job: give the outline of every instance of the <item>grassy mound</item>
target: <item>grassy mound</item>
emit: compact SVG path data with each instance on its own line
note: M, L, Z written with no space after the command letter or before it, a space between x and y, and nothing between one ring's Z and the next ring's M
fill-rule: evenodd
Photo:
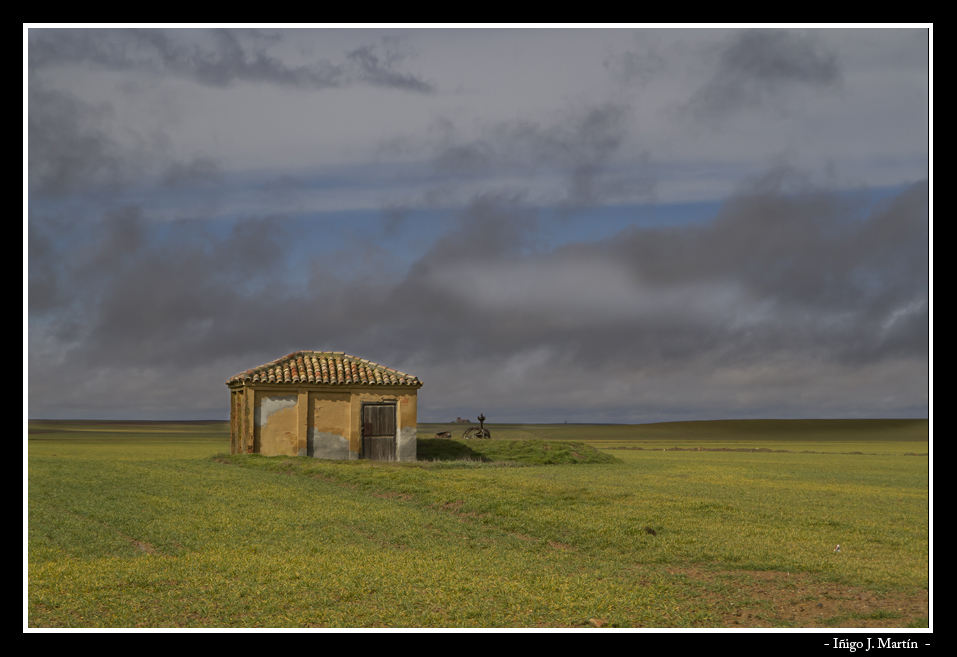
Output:
M461 461L510 462L539 465L550 464L610 463L621 462L616 457L602 452L582 442L575 442L540 440L470 440L429 438L417 440L418 461Z

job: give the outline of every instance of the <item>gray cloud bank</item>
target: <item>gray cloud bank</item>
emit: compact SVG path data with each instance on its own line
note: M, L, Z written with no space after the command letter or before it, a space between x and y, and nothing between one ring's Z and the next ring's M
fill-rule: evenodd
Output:
M27 93L29 152L28 170L31 193L40 196L62 196L67 193L92 191L110 193L153 179L163 184L182 185L195 179L208 180L220 166L214 157L200 155L184 159L173 155L166 128L118 125L114 102L115 92L101 102L89 102L55 82L57 73L115 72L129 76L116 87L134 95L143 87L172 79L186 80L204 87L222 88L249 85L312 92L363 85L428 95L436 91L434 84L400 68L408 56L399 39L389 37L345 51L337 62L319 58L304 64L291 64L289 54L273 55L268 51L282 46L282 32L250 30L66 29L34 29L29 32L28 66L29 80Z
M178 76L203 85L220 87L238 83L256 83L311 90L317 90L361 83L427 93L435 91L434 85L413 74L400 71L397 67L405 57L395 39L383 39L382 45L367 44L346 52L343 60L337 62L321 59L302 65L292 65L267 51L283 40L282 33L268 30L47 29L30 31L29 64L33 73L52 67L81 65L120 71L136 71L142 74Z
M298 349L342 350L422 377L421 417L436 421L484 412L492 421L648 421L726 417L834 417L927 416L929 400L929 186L927 178L927 35L925 30L432 31L296 30L30 29L28 35L28 388L30 417L224 418L228 411L225 378ZM657 226L586 232L578 229L591 216L623 216L629 206L663 203ZM684 202L724 202L706 223L667 224ZM903 189L873 208L834 188ZM372 208L383 209L380 240L351 227L352 210L369 226ZM413 45L424 48L423 75L412 69ZM745 183L739 181L781 161L789 162ZM805 179L823 170L826 189Z
M433 167L444 177L479 177L494 174L500 176L505 172L531 175L548 172L562 172L564 197L557 202L565 208L584 208L601 201L607 203L622 199L653 199L654 182L650 175L640 176L633 170L617 177L612 170L616 155L626 141L630 116L629 108L623 104L608 103L597 106L590 106L551 122L511 121L484 127L480 137L473 139L463 138L449 120L439 121L433 130L439 135L433 150Z
M816 36L778 30L749 30L734 34L720 46L710 78L694 94L683 108L697 120L720 118L738 110L771 107L779 110L789 90L802 87L824 89L836 87L842 77L837 55L825 47Z
M927 183L919 183L867 212L834 193L788 187L789 175L775 172L728 201L710 224L667 228L631 228L607 240L544 249L537 240L537 214L503 197L478 197L454 218L455 226L406 272L376 270L376 254L356 245L348 257L369 259L368 275L339 275L320 260L291 267L286 256L290 241L309 237L291 234L281 216L238 221L227 236L215 237L190 224L176 225L160 239L134 206L104 218L93 228L72 226L62 218L33 216L30 223L31 417L47 417L125 413L146 416L181 410L180 416L222 417L226 411L222 383L229 375L298 349L339 349L414 373L423 379L422 413L433 420L481 410L499 420L643 421L697 417L796 416L810 408L823 417L926 414L929 312ZM85 238L74 243L66 234L83 230ZM61 372L92 373L63 380Z

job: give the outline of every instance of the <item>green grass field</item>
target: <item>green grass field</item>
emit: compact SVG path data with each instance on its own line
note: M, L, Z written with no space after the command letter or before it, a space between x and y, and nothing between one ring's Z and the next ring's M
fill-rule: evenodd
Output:
M227 423L154 423L30 422L28 449L28 626L40 627L927 627L929 574L927 421L831 421L772 421L626 426L492 425L493 441L439 441L422 437L457 425L420 425L419 463L334 462L311 459L228 455ZM739 444L745 449L779 449L788 451L706 451Z
M916 445L928 443L928 420L739 420L657 423L638 425L596 425L550 424L544 425L488 424L495 440L549 439L567 441L583 441L600 448L651 449L761 449L839 453L849 453L866 450L883 453L913 453ZM456 439L469 427L478 425L474 421L471 425L451 423L419 425L419 436L429 436L449 430Z

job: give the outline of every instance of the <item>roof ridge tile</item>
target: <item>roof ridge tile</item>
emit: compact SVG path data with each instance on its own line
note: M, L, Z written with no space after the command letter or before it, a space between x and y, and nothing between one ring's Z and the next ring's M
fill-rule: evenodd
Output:
M256 367L248 369L228 379L227 385L247 380L256 383L300 383L348 385L362 384L369 385L421 385L421 381L417 377L363 358L352 356L341 351L312 351L300 350Z

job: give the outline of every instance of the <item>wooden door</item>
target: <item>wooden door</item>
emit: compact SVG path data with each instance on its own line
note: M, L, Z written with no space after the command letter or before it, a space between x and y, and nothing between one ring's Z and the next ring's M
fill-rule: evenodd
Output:
M390 461L396 461L396 406L392 404L365 404L362 408L362 421L363 435L362 458L371 460Z

